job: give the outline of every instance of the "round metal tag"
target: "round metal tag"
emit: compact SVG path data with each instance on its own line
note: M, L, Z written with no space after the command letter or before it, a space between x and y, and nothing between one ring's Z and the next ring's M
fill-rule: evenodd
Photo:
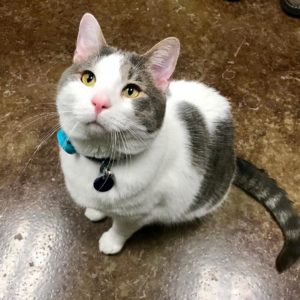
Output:
M114 181L112 175L110 174L108 175L103 175L100 177L96 178L93 184L94 188L99 192L106 192L110 190L114 185Z

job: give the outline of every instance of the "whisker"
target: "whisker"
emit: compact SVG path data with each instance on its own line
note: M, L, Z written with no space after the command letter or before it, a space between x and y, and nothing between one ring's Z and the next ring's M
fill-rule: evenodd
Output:
M131 162L131 154L129 150L128 144L127 143L126 138L122 132L120 132L120 136L121 136L125 151L125 157L127 166L128 168ZM129 157L129 160L126 158Z
M121 147L125 148L124 149L125 155L125 161L127 164L127 155L126 151L127 152L123 139L121 131L118 131L118 132L120 139L120 146L121 144L120 148L120 152L123 152Z
M118 154L118 160L117 164L119 164L121 157L121 141L119 137L121 137L119 135L119 131L116 131L118 143L119 144L118 147L119 151L118 152L119 156Z
M29 116L29 117L23 119L24 123L25 122L30 119L39 117L43 117L48 115L52 115L52 113L48 113L48 112L46 113L41 113L33 116ZM1 119L0 124L6 121L7 120L2 120ZM19 123L18 125L20 125Z
M139 140L143 145L147 147L147 145L141 135L137 134L139 133L134 130L135 129L139 131L143 131L141 132L144 133L144 130L141 130L140 126L137 125L129 120L126 120L126 129L130 133L133 138ZM111 119L110 121L115 125L120 128L121 126L121 128L125 127L125 125L123 123L116 119ZM129 128L128 126L129 124Z
M115 159L116 149L116 141L117 143L116 138L116 133L115 131L113 137L114 135L114 141L113 146L114 144L113 149L113 159ZM112 164L112 168L113 167L115 160L113 160Z
M25 165L25 166L20 173L20 177L24 173L30 163L33 159L35 155L41 148L49 139L57 130L60 126L60 124L58 124L47 133L46 136L43 137L41 142L40 143L35 149L35 150Z
M142 137L138 136L134 130L130 129L128 129L128 133L135 139L136 139L142 143L143 145L147 147L147 145Z
M108 151L109 155L109 166L111 163L113 158L112 157L113 141L112 143L113 135L111 131L110 133L110 147Z
M18 130L17 132L17 126L14 127L8 132L3 136L3 139L7 137L8 134L11 137L9 138L13 138L17 135L21 133L31 125L43 119L44 117L45 116L40 116L40 117L33 120L20 128L22 130ZM48 120L50 121L58 116L48 116ZM12 131L15 130L15 131L12 135L11 131ZM20 125L22 124L17 124Z
M113 158L113 132L110 132L110 147L108 153L109 153L109 162L108 162L109 167L111 165L111 169L113 167L113 163L112 163L114 158ZM111 163L112 163L112 166Z
M70 138L72 134L73 131L74 133L75 128L78 126L79 122L77 121L70 131L69 136ZM65 147L67 142L69 141L67 139L64 141L63 148Z

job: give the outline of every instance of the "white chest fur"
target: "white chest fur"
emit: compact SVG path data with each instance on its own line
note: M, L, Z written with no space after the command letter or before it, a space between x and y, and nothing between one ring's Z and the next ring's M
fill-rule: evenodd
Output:
M191 167L191 161L187 150L178 152L173 146L185 144L185 133L174 125L169 128L165 128L160 133L155 142L147 152L140 155L132 160L130 164L123 162L112 167L112 171L115 177L115 186L108 192L98 192L93 187L93 182L99 173L99 164L88 159L80 155L70 155L61 150L61 162L67 187L73 199L81 206L93 208L100 210L110 216L146 216L150 219L167 222L167 219L178 218L188 206L191 198L198 192L201 177ZM165 124L169 125L171 121Z

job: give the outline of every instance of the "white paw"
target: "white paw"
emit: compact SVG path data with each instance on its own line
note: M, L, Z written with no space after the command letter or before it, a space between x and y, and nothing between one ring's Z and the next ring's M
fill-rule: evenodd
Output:
M106 215L100 211L90 208L86 208L85 212L85 216L90 220L94 222L102 220L106 217Z
M100 252L104 253L105 254L116 254L120 252L124 245L125 242L126 241L121 238L113 233L113 232L109 230L109 231L103 233L99 241L99 246Z

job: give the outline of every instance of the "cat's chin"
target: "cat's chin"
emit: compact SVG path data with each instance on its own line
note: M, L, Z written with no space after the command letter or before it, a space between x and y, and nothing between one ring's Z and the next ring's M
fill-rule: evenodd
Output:
M95 121L91 122L90 122L86 125L87 127L88 132L93 135L99 135L107 133L107 131L102 125Z

